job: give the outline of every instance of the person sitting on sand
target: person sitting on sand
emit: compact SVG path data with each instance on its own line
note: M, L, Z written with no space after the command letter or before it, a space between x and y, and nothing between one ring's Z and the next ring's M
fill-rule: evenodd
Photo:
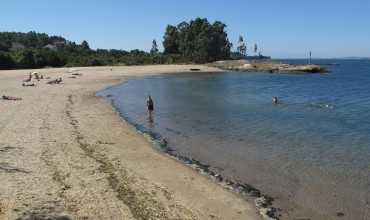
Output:
M154 109L154 103L150 95L149 96L147 102L147 107L149 112L152 112Z
M3 95L2 98L5 100L22 100L22 98L15 97Z
M32 79L32 73L29 73L29 77L26 79L22 81L24 82L30 82Z
M275 96L275 98L274 96L272 102L273 100L273 104L276 104L274 105L278 104L278 97Z
M36 72L34 72L35 79L38 81L40 81L40 77L38 73Z

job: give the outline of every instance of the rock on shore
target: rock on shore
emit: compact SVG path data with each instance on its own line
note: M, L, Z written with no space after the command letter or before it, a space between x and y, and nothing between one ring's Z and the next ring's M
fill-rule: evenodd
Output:
M226 70L242 71L249 72L259 72L282 73L326 73L327 71L326 69L318 65L312 65L314 64L309 65L299 64L295 65L291 64L278 63L273 61L260 61L238 60L229 60L227 61L217 61L209 65L211 66Z

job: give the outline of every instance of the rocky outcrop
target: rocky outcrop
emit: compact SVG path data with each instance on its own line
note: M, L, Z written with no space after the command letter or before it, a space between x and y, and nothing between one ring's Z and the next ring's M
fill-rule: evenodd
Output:
M228 61L217 61L209 65L211 66L226 70L242 71L249 72L258 72L281 73L326 73L327 71L326 69L318 65L309 64L305 65L295 64L297 65L280 63L272 61L260 61L238 60L230 60Z

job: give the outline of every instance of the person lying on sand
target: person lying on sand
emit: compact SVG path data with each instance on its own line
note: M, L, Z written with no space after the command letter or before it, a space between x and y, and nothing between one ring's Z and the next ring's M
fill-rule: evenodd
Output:
M27 87L32 87L36 86L35 83L23 83L22 86Z
M15 97L3 95L2 98L5 100L16 100L14 101L18 100L22 100L22 98Z
M48 81L47 84L56 84L56 81L58 80L50 80L52 81Z
M54 80L50 80L52 81L47 82L47 84L59 84L63 81L61 77Z

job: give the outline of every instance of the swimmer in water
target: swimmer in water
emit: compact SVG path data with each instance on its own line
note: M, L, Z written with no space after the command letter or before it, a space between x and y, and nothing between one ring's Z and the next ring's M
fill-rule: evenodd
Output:
M278 104L278 97L275 96L275 98L274 96L272 100L273 104L276 104L274 105Z

